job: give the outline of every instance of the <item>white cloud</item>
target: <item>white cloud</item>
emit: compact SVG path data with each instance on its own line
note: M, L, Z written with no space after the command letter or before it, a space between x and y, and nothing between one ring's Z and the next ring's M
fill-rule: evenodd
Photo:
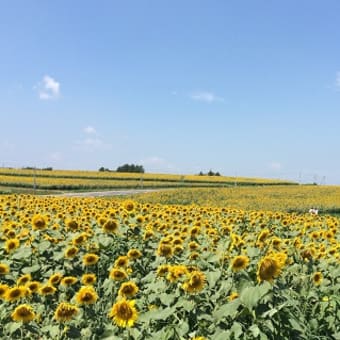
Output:
M195 92L190 95L190 98L194 100L209 103L220 101L224 101L224 98L220 97L216 95L212 92L204 91L198 91L200 92Z
M83 131L87 134L96 134L96 130L95 128L91 126L86 126L88 127L85 127Z
M49 159L54 162L57 162L62 160L63 158L63 157L62 153L57 151L58 152L54 152L49 155Z
M161 172L159 173L173 171L177 168L175 166L163 158L156 156L152 156L146 158L142 160L140 160L140 162L146 169L146 171L151 172Z
M85 139L78 141L75 142L75 149L88 152L99 151L104 150L108 150L112 148L112 145L104 142L102 139L98 138L85 138Z
M42 100L46 100L57 99L60 95L60 83L50 76L46 75L45 75L42 80L37 86L38 94L40 99Z
M336 83L335 84L338 90L339 89L340 91L340 72L339 70L336 74Z
M282 168L282 164L278 162L271 162L269 165L270 168L274 170L280 170Z

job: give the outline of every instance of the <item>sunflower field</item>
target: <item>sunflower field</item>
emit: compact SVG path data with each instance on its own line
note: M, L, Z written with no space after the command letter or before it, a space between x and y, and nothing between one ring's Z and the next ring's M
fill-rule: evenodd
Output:
M340 339L340 257L339 218L328 215L316 215L219 207L212 205L201 206L193 204L177 205L138 202L130 199L123 200L91 198L42 197L27 195L0 195L0 339L7 339L175 339L181 340L272 339Z

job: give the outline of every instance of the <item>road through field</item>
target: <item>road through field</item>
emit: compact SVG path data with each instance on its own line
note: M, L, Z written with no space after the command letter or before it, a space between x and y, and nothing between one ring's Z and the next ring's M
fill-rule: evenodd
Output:
M58 194L46 195L44 196L65 197L98 197L111 196L130 195L142 193L154 192L162 190L170 190L168 189L127 189L129 190L124 190L104 191L82 192L78 192L62 193Z

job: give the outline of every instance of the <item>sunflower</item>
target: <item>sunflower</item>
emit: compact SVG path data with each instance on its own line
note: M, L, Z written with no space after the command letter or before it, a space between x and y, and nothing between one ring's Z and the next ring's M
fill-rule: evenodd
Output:
M63 322L71 320L71 319L77 315L79 311L78 307L69 303L65 302L61 302L58 306L54 314L54 319L60 322Z
M35 319L36 316L33 309L30 305L26 304L22 304L18 306L17 306L14 311L11 315L12 320L19 322L27 323Z
M98 297L98 296L93 286L84 286L79 289L75 296L76 302L80 305L87 304L85 305L93 304L97 301Z
M157 252L158 256L163 256L167 258L171 257L173 253L173 250L171 246L167 244L161 243L158 248Z
M280 273L280 265L278 261L275 257L271 256L267 256L261 260L258 265L257 278L258 282L267 281L272 282L274 278L278 276Z
M47 225L47 218L44 216L40 214L37 214L33 216L32 221L32 226L33 230L43 230Z
M96 281L97 280L96 275L92 273L87 273L89 274L83 274L82 279L81 277L81 282L85 285L93 285Z
M72 241L72 242L74 246L78 246L85 242L87 238L87 237L86 233L81 233L81 234L75 237Z
M26 285L32 278L30 274L28 273L23 275L18 278L16 284L19 286Z
M142 255L141 251L140 251L137 249L130 249L127 254L128 258L132 260L140 258Z
M31 281L26 284L26 288L28 289L30 294L34 293L38 291L41 285L40 282L36 281Z
M239 294L236 292L232 292L229 296L229 301L232 301L239 297Z
M110 219L108 220L106 220L103 225L103 231L106 233L112 233L116 232L118 228L118 224L116 220Z
M51 285L57 285L61 280L63 276L60 272L56 273L50 276L50 277L48 281Z
M136 205L135 202L134 202L131 200L125 200L127 201L123 202L123 205L125 209L129 212L133 211L134 210Z
M6 293L9 288L10 287L6 284L0 284L0 299L4 299L6 295Z
M18 239L16 238L13 238L6 240L5 245L5 249L7 253L9 253L19 247L20 243Z
M204 273L200 271L197 271L199 270L191 272L188 276L188 280L186 281L182 284L182 288L187 292L192 294L200 292L204 287L206 278Z
M249 264L249 259L248 257L243 255L239 255L239 256L234 257L231 263L231 267L233 271L237 272L242 270L246 268Z
M178 279L182 277L188 273L188 270L186 266L184 265L172 265L174 266L169 266L169 271L166 278L167 278L168 281L173 282L177 281Z
M93 253L88 253L83 256L83 264L84 266L88 266L95 265L98 261L99 260L99 256Z
M127 278L128 277L127 273L123 270L119 268L113 268L110 272L109 277L110 275L110 278L116 281L121 281Z
M130 298L137 294L138 290L139 290L137 285L134 282L130 281L128 282L122 283L122 284L118 292L118 295L125 297L130 297Z
M157 276L159 276L163 277L167 275L169 271L170 266L166 264L163 264L159 266L157 270Z
M135 301L133 300L129 301L124 298L114 304L109 314L109 317L113 319L117 326L122 327L132 327L136 321L138 317L138 313L135 307Z
M39 289L39 293L42 295L53 295L57 290L53 285L49 284L46 284L42 286Z
M322 273L320 272L315 272L312 277L312 280L315 285L320 285L322 283L323 277Z
M0 275L4 275L9 273L9 266L7 264L1 263L0 264Z
M74 246L70 246L72 247L67 248L64 253L65 257L68 258L73 258L78 252L79 250L80 249Z
M17 301L18 300L26 295L27 291L26 287L20 286L15 286L17 287L8 288L5 294L5 300L9 302Z
M72 276L68 276L64 277L61 281L61 285L66 286L70 286L75 284L78 280L76 277Z
M129 260L128 256L119 256L116 260L114 264L116 268L117 267L127 267Z

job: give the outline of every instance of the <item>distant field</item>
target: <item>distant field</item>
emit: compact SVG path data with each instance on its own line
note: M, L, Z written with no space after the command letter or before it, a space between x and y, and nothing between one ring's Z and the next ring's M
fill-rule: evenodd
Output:
M143 203L177 205L192 205L220 207L231 207L239 209L296 212L301 213L306 212L312 207L316 207L321 214L340 214L340 186L331 186L291 185L283 186L248 186L221 188L181 188L176 190L164 191L134 195L129 197Z
M92 171L36 170L0 168L0 191L4 193L19 192L21 188L25 194L27 189L40 190L60 190L64 191L73 190L105 190L135 188L168 188L191 187L221 187L239 185L292 185L297 184L293 182L275 179L216 176L183 175L161 174L152 174L105 172Z

